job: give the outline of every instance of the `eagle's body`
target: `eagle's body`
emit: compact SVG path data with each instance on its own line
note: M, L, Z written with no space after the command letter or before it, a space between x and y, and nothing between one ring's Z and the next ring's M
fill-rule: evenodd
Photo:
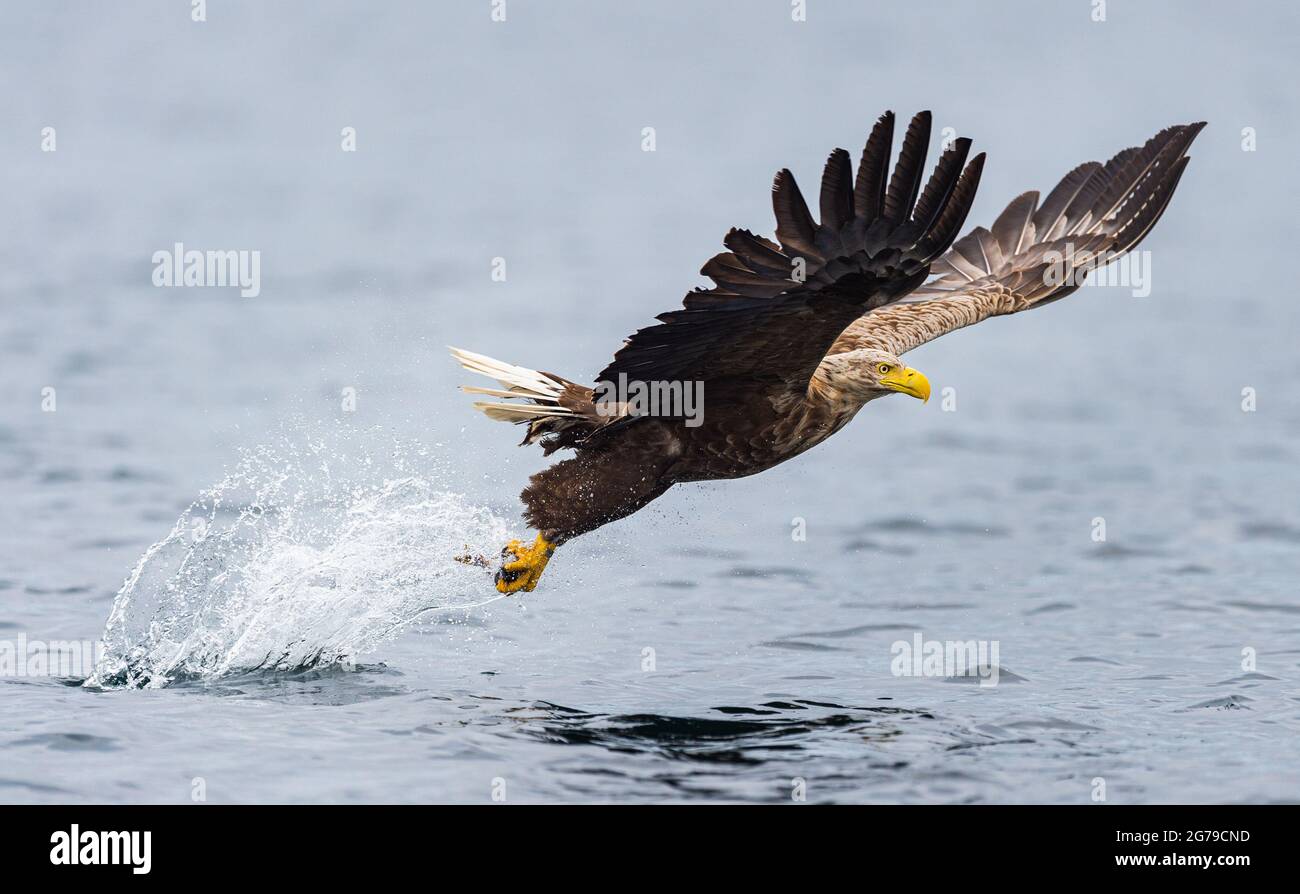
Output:
M533 588L556 545L640 509L676 483L746 477L797 456L843 428L866 403L895 391L928 400L929 382L898 359L909 349L983 319L1042 306L1075 291L1085 272L1135 247L1162 214L1187 162L1185 152L1203 124L1167 128L1142 147L1123 151L1104 166L1092 161L1071 171L1040 204L1036 191L1015 198L989 229L977 228L953 244L975 196L984 156L966 162L970 141L960 139L944 153L923 191L920 184L930 128L928 112L915 117L908 129L892 177L887 174L894 120L888 112L873 128L855 178L846 152L836 149L828 159L820 193L821 221L814 222L791 174L781 170L773 186L776 242L733 229L724 241L728 249L702 268L716 286L687 294L683 309L659 315L660 324L635 332L590 389L557 376L452 349L465 368L496 378L501 387L465 389L509 400L476 404L491 417L529 425L525 443L541 443L546 453L571 448L576 454L533 476L522 495L528 521L540 531L534 546L510 542L496 586L504 592ZM703 402L694 415L674 403L651 412L611 386L629 381L699 394Z
M637 510L673 484L744 477L762 472L815 446L847 423L861 405L825 400L822 394L754 399L725 387L707 390L704 422L692 429L675 420L648 418L609 433L598 447L593 446L535 476L523 494L528 522L556 544Z

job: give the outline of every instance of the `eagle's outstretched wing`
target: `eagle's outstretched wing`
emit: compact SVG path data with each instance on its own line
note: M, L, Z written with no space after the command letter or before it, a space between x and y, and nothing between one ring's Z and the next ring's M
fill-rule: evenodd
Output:
M1109 262L1137 246L1162 215L1189 160L1186 151L1205 123L1167 127L1142 146L1125 149L1104 165L1089 161L1067 174L1040 205L1038 192L1026 192L1011 202L989 229L978 227L957 241L947 255L933 265L938 278L918 289L903 302L867 312L842 333L827 353L836 354L862 348L874 348L900 355L942 335L990 317L1042 306L1076 291L1087 271Z
M932 261L947 249L965 221L977 187L984 156L979 154L967 165L970 140L960 139L942 156L926 186L920 190L932 120L928 112L919 113L909 125L892 177L887 176L895 119L888 111L876 124L864 149L855 179L847 151L834 149L826 164L820 191L820 223L814 221L789 169L776 174L773 191L777 243L736 228L723 239L728 251L713 257L700 271L715 282L715 288L695 290L684 298L684 308L659 315L660 323L632 334L597 381L615 382L620 374L639 381L704 381L735 376L753 380L755 391L774 386L803 390L824 354L844 328L865 311L894 301L926 281Z

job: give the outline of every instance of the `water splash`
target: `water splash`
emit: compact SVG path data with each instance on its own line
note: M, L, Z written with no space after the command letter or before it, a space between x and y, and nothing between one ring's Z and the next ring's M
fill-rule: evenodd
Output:
M147 550L117 595L105 629L103 655L86 686L95 688L150 687L253 670L288 670L345 664L401 632L427 612L472 607L492 600L489 579L483 570L454 560L461 553L493 555L505 538L508 525L499 517L412 470L431 466L428 451L399 445L381 473L371 454L341 454L318 438L304 443L285 442L245 453L235 469L191 505L166 537Z

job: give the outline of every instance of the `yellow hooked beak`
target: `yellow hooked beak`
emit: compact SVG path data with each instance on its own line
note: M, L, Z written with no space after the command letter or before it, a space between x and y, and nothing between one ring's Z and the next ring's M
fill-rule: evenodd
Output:
M902 368L895 368L881 378L881 384L890 389L928 402L931 391L930 383L924 374L910 367Z

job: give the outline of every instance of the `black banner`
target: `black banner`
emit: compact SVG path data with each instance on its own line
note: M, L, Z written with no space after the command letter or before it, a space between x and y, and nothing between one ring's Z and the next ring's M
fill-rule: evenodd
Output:
M541 859L600 865L613 861L624 870L655 872L686 861L758 868L770 861L806 869L870 859L872 873L938 873L955 885L954 873L997 869L1000 878L1037 876L1046 861L1070 879L1114 874L1140 881L1180 881L1193 875L1227 883L1257 868L1281 870L1291 862L1282 853L1298 814L1293 807L1003 807L827 807L792 805L779 809L733 806L492 807L191 806L15 806L0 808L0 852L5 866L56 877L139 879L337 881L337 871L418 871L444 859L449 867L521 865Z

